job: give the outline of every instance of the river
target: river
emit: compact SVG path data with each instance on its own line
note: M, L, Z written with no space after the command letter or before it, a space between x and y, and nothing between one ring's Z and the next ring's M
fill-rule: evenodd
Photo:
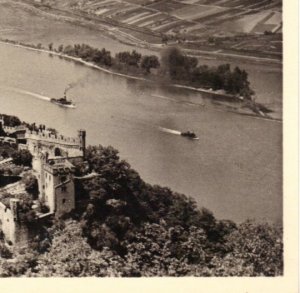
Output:
M181 89L177 89L151 83L136 81L112 75L57 57L7 45L0 43L0 113L15 115L26 121L40 123L58 129L62 134L74 136L79 128L86 128L88 144L112 145L120 151L120 156L128 161L140 174L146 182L166 186L195 198L199 206L209 208L218 219L229 219L239 222L249 218L278 222L282 221L282 123L243 116L228 112L213 104L198 93ZM252 65L254 74L250 74L250 78L259 97L270 104L281 105L281 71L255 70L256 65ZM76 86L69 91L69 96L77 105L77 109L65 109L51 103L42 97L60 97L68 84L77 82ZM160 127L181 131L192 130L200 137L199 141L193 141L174 134L161 131Z

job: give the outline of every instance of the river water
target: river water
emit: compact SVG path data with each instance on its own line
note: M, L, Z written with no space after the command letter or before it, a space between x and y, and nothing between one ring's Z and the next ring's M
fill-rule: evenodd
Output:
M214 105L198 93L181 89L176 89L156 84L132 80L108 74L58 57L14 47L0 43L0 113L13 114L28 122L42 123L59 130L62 134L74 136L79 128L86 128L88 144L112 145L120 151L120 156L128 161L140 174L146 182L166 186L195 198L199 206L203 206L209 209L220 219L230 219L239 222L249 218L278 222L282 220L282 123L248 117L228 112ZM256 65L251 65L250 78L260 99L273 105L281 105L281 71L256 70ZM65 109L51 103L46 98L60 97L68 84L76 82L76 86L69 91L69 96L77 105L77 109ZM162 131L161 127L179 131L192 130L200 137L198 141L189 140L178 135Z

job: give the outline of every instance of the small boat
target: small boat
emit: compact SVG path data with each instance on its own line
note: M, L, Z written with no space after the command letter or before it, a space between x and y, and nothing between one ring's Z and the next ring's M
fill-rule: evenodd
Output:
M194 132L190 131L185 131L187 132L181 132L181 136L196 140L197 140L199 139Z
M75 104L70 100L67 100L66 95L65 93L64 96L64 97L57 99L53 98L52 97L50 101L53 103L63 107L72 108L76 108Z

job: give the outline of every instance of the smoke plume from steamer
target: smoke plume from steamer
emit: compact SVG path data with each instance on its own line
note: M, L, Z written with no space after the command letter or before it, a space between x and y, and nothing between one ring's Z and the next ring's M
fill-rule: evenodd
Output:
M65 90L64 93L66 95L68 91L79 85L83 84L88 80L89 76L89 74L87 74L87 75L83 77L76 81L69 84L68 85Z
M66 88L64 92L65 96L66 95L68 91L76 86L78 82L73 82L75 83L70 83Z

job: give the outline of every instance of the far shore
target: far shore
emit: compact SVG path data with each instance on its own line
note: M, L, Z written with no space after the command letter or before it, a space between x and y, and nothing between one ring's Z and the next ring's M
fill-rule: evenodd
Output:
M118 76L129 79L137 80L147 82L158 82L154 79L148 78L121 73L96 65L91 62L88 62L76 57L71 56L58 52L49 50L42 48L36 48L31 45L24 44L20 44L19 42L7 40L0 40L0 44L9 45L33 51L45 53L67 59L104 72L110 74ZM254 101L248 101L247 102L247 108L251 109L251 112L232 108L229 112L247 116L252 117L261 118L272 121L276 121L281 122L282 120L271 117L265 113L262 109L267 109L261 104L257 103ZM181 84L166 83L167 87L168 86L185 89L207 94L211 96L217 96L225 101L229 100L242 103L246 101L244 101L239 97L210 89L198 88Z
M167 45L159 41L158 43L149 41L142 37L135 36L134 34L123 31L121 29L123 25L113 22L108 18L95 17L90 15L80 15L70 11L60 8L48 7L46 11L40 7L34 7L27 3L16 2L25 9L27 9L45 17L49 17L63 21L90 27L101 31L108 37L115 40L120 43L137 48L142 48L157 52L166 46L176 44L176 42L172 42ZM278 65L282 64L282 59L273 58L271 57L263 57L258 55L253 52L251 54L240 51L238 52L232 52L225 49L217 49L213 51L202 49L191 49L182 47L181 49L190 57L203 58L217 58L225 62L240 61L250 63L269 64ZM133 28L125 27L129 30Z

